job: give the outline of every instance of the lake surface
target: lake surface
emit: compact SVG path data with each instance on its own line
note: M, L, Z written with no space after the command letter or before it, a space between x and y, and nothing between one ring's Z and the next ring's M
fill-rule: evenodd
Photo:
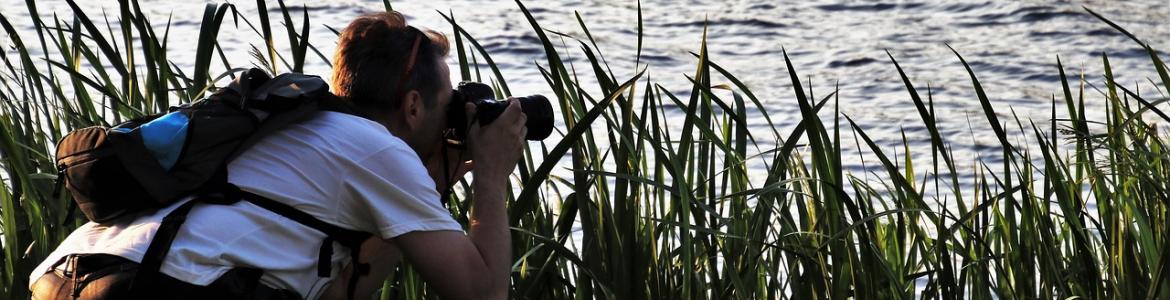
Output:
M810 82L817 98L840 88L840 112L851 117L890 154L900 149L903 129L920 165L929 159L929 136L885 51L892 52L924 95L928 85L933 93L939 128L950 142L961 173L970 173L978 158L993 164L999 157L999 145L989 130L967 73L947 44L957 50L971 65L1002 118L1011 118L1012 111L1039 124L1049 122L1053 96L1061 96L1056 60L1059 55L1071 76L1087 75L1088 117L1100 120L1104 112L1103 98L1091 86L1103 87L1101 53L1108 54L1119 81L1131 87L1139 86L1145 96L1155 94L1147 79L1157 76L1144 49L1083 10L1084 5L1110 18L1161 50L1170 49L1170 0L1097 1L900 1L891 3L862 1L672 1L648 0L641 3L646 31L640 66L635 66L638 3L634 1L533 1L525 2L543 28L583 39L585 35L573 14L578 11L619 80L634 74L638 68L648 68L650 77L683 97L691 89L685 75L694 73L696 59L688 53L697 51L706 25L711 59L737 75L759 96L784 135L799 122L799 112L781 51L786 49L801 76ZM395 8L411 16L411 24L450 33L452 28L438 13L450 13L491 52L515 94L551 94L535 66L546 62L538 38L513 1L394 1ZM190 67L205 1L141 0L142 5L159 29L171 18L170 53L177 65ZM306 7L312 18L311 41L330 57L336 38L324 25L340 29L356 15L383 9L381 1L325 0L311 1L288 0L288 6ZM224 27L220 40L237 66L250 61L250 44L264 48L256 34L241 22L238 28ZM21 30L28 45L35 37L23 0L0 0L0 10ZM868 157L868 170L857 157L858 151L848 139L845 168L859 176L874 171L876 160ZM71 13L64 1L36 1L43 16L50 17L54 12L68 20ZM116 15L116 1L78 1L94 19L104 10ZM583 70L587 66L576 42L565 38L567 60ZM308 72L328 76L329 68L318 58L310 54ZM257 13L254 1L235 1L241 13L254 20ZM275 1L268 4L274 23L280 21ZM762 118L755 115L753 129L768 130ZM288 47L284 32L277 31L277 46ZM0 43L10 52L9 36L1 36ZM763 148L771 145L770 135L764 134ZM1057 118L1066 114L1061 103ZM824 120L831 122L831 113L823 113ZM299 13L292 17L300 27ZM715 83L728 83L717 77Z

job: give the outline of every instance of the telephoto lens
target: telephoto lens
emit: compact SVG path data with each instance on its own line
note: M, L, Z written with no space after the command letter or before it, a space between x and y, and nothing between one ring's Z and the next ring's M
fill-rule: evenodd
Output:
M466 138L468 119L463 105L468 102L475 104L477 113L476 120L482 125L488 124L495 120L505 110L508 105L506 101L496 100L491 87L485 84L476 82L461 82L453 93L448 109L448 128L454 131L454 139L462 141ZM551 105L547 98L541 95L533 95L529 96L516 98L520 103L527 118L526 124L527 130L526 139L536 141L545 139L551 134L554 121Z

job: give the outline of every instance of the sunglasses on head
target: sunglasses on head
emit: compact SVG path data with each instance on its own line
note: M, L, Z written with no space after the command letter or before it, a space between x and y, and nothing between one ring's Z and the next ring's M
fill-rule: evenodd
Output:
M404 83L410 76L417 59L419 49L421 45L421 40L426 35L413 26L407 26L406 30L415 36L411 49L410 55L404 68L402 73L397 82L394 89L398 95L397 98L400 99L404 96L406 92L403 88Z

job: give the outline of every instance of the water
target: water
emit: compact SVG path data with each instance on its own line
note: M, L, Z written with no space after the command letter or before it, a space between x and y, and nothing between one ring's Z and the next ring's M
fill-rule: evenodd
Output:
M1049 122L1053 95L1061 93L1056 63L1059 55L1071 77L1084 73L1093 85L1103 86L1100 55L1107 52L1120 83L1139 88L1147 95L1156 94L1146 79L1157 77L1144 50L1080 8L1087 5L1147 41L1156 49L1170 49L1170 0L1099 1L905 1L894 3L851 1L675 1L647 0L642 3L646 31L640 66L635 66L638 3L631 1L531 1L526 4L544 28L584 40L585 34L573 14L578 11L619 79L633 75L638 68L648 68L650 77L680 95L689 93L690 85L684 75L692 74L705 24L711 58L749 85L762 101L784 135L799 122L799 113L781 51L786 49L801 77L810 81L817 98L840 86L840 112L852 118L891 155L900 149L903 129L920 165L929 159L929 138L897 73L886 54L887 49L899 61L924 96L928 85L933 93L939 129L952 146L961 173L971 173L980 157L993 166L999 158L999 144L990 132L967 73L946 44L954 48L970 62L1002 120L1011 120L1013 112L1040 125ZM513 1L397 1L394 7L412 17L409 23L450 33L450 25L436 12L453 13L461 25L486 46L516 94L551 93L534 65L546 62L538 39ZM205 3L200 1L141 0L145 10L159 27L171 18L170 56L179 66L190 68ZM309 1L289 0L290 7L306 7L312 17L311 41L330 57L336 37L323 24L339 29L356 15L383 9L380 1L327 0ZM250 61L247 50L260 39L242 21L238 28L224 27L220 40L237 65ZM0 0L0 9L21 31L26 44L35 44L35 36L22 0ZM846 170L860 176L875 171L875 159L865 162L854 158L861 154L846 131ZM63 1L36 1L43 16L72 15ZM115 1L78 1L95 20L103 9L116 15ZM587 65L576 41L565 38L566 58L583 71ZM1088 118L1100 120L1105 109L1101 99L1089 86ZM330 68L311 53L307 72L327 76ZM241 12L252 19L257 14L254 1L236 1ZM762 117L753 116L754 132L768 132ZM268 3L276 27L280 27L277 3ZM283 31L276 31L277 47L288 47ZM772 143L770 134L761 134L764 146ZM11 53L7 35L0 42ZM1058 119L1066 114L1062 106L1058 106ZM300 27L299 13L292 16ZM831 122L831 112L821 115Z

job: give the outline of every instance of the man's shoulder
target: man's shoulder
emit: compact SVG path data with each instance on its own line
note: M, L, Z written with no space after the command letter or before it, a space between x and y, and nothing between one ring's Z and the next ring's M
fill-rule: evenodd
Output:
M353 115L328 111L320 111L310 118L292 125L263 139L233 162L234 171L243 172L248 169L255 169L260 173L266 173L273 168L287 168L291 170L302 170L315 167L323 168L354 165L374 156L385 156L389 153L401 153L405 155L412 153L411 148L402 140L392 134L381 124Z
M360 116L341 112L324 110L316 113L314 116L302 123L317 128L340 130L351 132L374 134L385 134L389 135L389 131L385 127L378 123Z
M337 143L355 145L369 151L377 151L381 149L408 147L405 142L392 134L381 124L359 116L333 111L321 111L308 120L297 125L294 130L287 132L295 138L303 138L307 139L311 136L328 141L330 145L321 145L335 147Z

